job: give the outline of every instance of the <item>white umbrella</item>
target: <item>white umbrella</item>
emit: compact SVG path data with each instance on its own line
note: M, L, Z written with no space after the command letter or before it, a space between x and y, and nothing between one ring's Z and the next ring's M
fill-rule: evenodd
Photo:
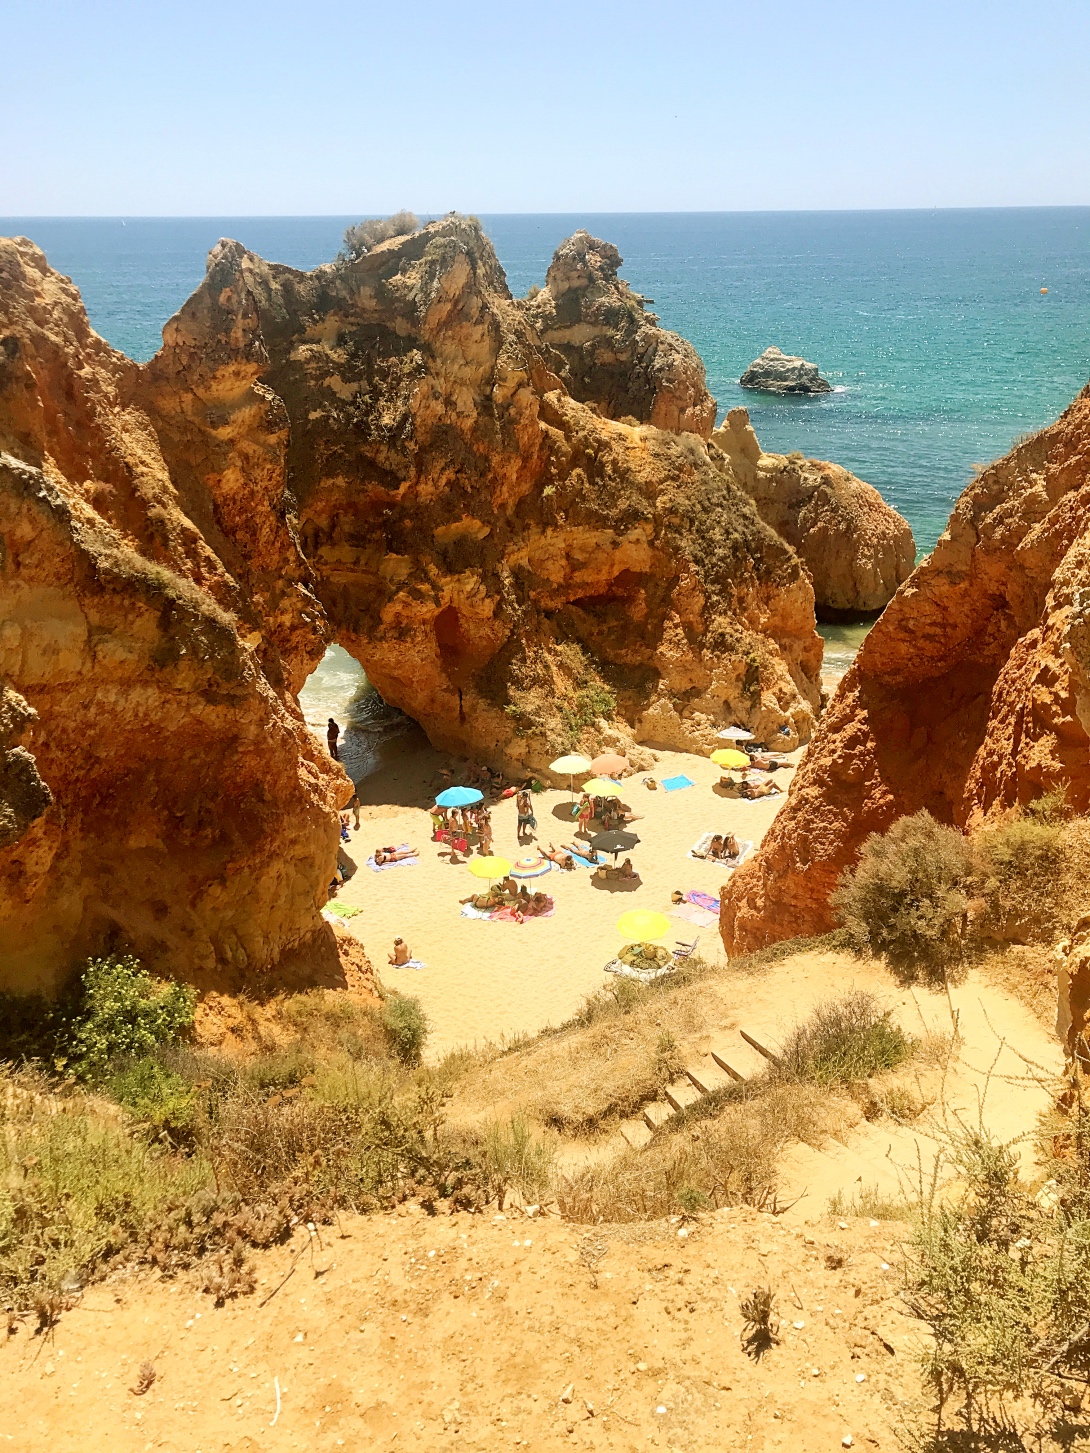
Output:
M728 727L716 733L720 739L732 741L743 741L754 740L754 734L740 727Z

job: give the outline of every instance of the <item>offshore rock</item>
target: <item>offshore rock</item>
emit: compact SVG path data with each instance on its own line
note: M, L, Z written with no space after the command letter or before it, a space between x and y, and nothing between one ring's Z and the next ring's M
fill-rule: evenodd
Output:
M617 275L623 260L616 248L581 229L557 248L547 273L546 286L523 305L542 340L563 359L558 371L570 395L581 402L594 405L604 417L646 423L674 432L693 432L707 439L715 422L716 404L706 387L704 365L692 344L659 326L657 316L646 311L646 301Z
M916 549L909 522L885 502L877 490L838 465L804 458L800 453L787 456L762 452L745 408L733 408L711 440L728 458L734 476L754 501L761 518L796 550L812 575L818 619L837 620L869 614L882 610L914 568Z
M745 371L739 380L741 387L760 391L784 394L821 394L831 392L833 387L820 374L817 366L799 357L783 354L778 347L770 346Z
M925 807L940 821L970 829L1063 785L1069 805L1080 814L1090 808L1090 390L1084 390L1060 419L984 470L964 491L934 552L917 568L874 626L824 715L788 797L755 859L735 873L722 898L721 930L728 950L735 952L833 927L829 896L869 833L884 831L897 818Z

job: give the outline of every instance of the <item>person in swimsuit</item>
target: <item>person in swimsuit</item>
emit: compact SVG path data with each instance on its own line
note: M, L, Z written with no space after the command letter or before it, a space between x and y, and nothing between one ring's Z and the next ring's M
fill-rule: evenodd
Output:
M547 850L542 850L545 857L564 870L574 870L575 862L570 852L565 852L557 849L550 843Z
M524 843L524 833L528 832L532 836L537 826L529 791L522 789L517 796L517 837L520 844Z
M394 966L403 966L411 960L412 956L411 951L401 936L394 938L393 950L388 956L388 963Z
M376 866L381 866L385 863L395 863L409 858L418 856L418 850L411 848L400 849L392 847L375 848L373 856Z

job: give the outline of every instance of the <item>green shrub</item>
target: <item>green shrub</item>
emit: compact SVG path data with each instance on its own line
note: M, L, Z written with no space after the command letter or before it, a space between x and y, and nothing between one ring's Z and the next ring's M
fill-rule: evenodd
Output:
M195 1093L189 1081L154 1057L149 1056L129 1063L109 1076L105 1084L107 1092L155 1136L179 1145L189 1142L194 1125L195 1109Z
M380 1020L392 1053L405 1065L414 1065L420 1062L429 1026L424 1010L416 998L392 993L384 1002L380 1015Z
M130 957L114 957L88 961L81 977L81 991L75 1011L68 1023L67 1056L70 1068L82 1078L101 1077L112 1059L143 1056L161 1045L169 1044L188 1034L193 1027L196 991L180 983L159 981L141 969L139 961Z
M865 840L856 867L844 873L831 902L858 950L881 956L908 977L940 981L948 969L964 957L968 901L973 866L971 845L959 832L936 822L926 810L898 820L885 834L873 834Z
M1063 822L1048 807L1040 817L1024 816L977 834L973 840L980 893L986 904L984 927L1005 939L1019 941L1050 938L1063 916L1065 865Z
M540 1197L548 1187L553 1161L552 1152L545 1143L535 1140L525 1119L519 1115L506 1122L492 1122L487 1127L477 1157L486 1178L487 1194L496 1196L501 1211L508 1190L513 1189L528 1200Z
M351 261L360 258L381 242L396 237L408 235L418 230L420 226L419 220L413 212L403 209L388 218L369 219L349 227L345 230L341 251L338 255L338 261Z
M1079 1107L1065 1125L1068 1139L1061 1162L1052 1166L1056 1192L1054 1206L1031 1194L1019 1179L1016 1147L998 1143L979 1131L961 1132L946 1149L962 1180L956 1194L924 1202L912 1244L906 1296L910 1311L928 1325L933 1339L922 1358L924 1373L935 1393L937 1422L948 1427L947 1406L953 1401L956 1419L975 1440L941 1446L1025 1447L1015 1435L1015 1422L1029 1400L1062 1426L1065 1381L1084 1382L1090 1369L1090 1210L1086 1194L1090 1137L1086 1113ZM1031 1446L1054 1446L1039 1426ZM1050 1145L1063 1138L1055 1124L1048 1127ZM986 1441L1001 1428L1007 1433L1003 1440ZM1083 1446L1077 1438L1063 1447Z
M871 994L857 991L841 999L818 1005L807 1021L793 1032L782 1048L779 1074L785 1077L824 1085L856 1083L897 1067L912 1053L912 1042Z

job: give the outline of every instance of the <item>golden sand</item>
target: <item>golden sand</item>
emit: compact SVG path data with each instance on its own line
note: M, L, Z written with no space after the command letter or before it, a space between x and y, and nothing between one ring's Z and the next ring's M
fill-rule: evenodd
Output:
M624 943L615 926L622 913L636 907L672 913L671 891L699 890L717 897L728 873L723 866L687 857L688 849L707 831L731 832L758 845L787 794L752 802L720 797L712 790L721 770L703 756L663 751L652 773L658 781L683 773L696 785L678 791L648 790L637 775L625 780L624 801L643 818L632 825L642 841L630 856L642 879L635 891L611 891L592 882L590 870L553 871L528 883L555 898L554 916L517 923L463 919L459 900L481 886L464 865L451 865L446 846L432 842L427 806L443 785L435 773L441 757L418 743L409 745L364 785L369 801L346 849L360 869L334 900L362 908L348 926L363 943L387 986L419 998L431 1023L427 1056L432 1059L455 1047L535 1032L569 1018L587 995L606 981L602 969ZM569 792L550 790L534 796L538 842L575 842ZM514 861L533 849L517 845L514 798L493 805L494 853ZM421 849L418 864L375 873L365 863L376 845L405 843ZM721 945L715 925L702 928L672 918L666 946L698 937L700 954L719 958ZM425 970L395 969L386 963L395 935L401 934ZM775 777L785 789L794 772L784 768Z

